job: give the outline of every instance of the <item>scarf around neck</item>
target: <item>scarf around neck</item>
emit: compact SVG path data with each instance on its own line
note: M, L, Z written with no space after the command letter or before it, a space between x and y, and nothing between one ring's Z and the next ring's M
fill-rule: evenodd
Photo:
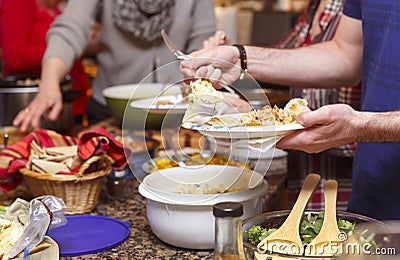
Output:
M161 29L168 29L172 22L172 16L175 0L113 0L113 18L116 25L121 31L138 38L149 42L153 42L161 37L160 33Z

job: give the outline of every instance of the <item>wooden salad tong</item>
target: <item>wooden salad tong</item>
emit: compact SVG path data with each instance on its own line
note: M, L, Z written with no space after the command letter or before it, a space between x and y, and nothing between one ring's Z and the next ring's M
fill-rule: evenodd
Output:
M298 198L289 215L285 221L280 228L270 235L262 240L258 245L258 248L272 252L277 253L289 254L294 255L303 255L304 249L300 236L299 231L299 227L307 204L312 195L320 180L320 175L316 174L308 174L306 177Z
M334 180L328 180L324 182L324 191L325 209L322 227L319 233L307 246L305 250L305 255L308 256L314 255L317 256L331 256L336 254L338 252L333 252L331 248L338 248L339 244L344 241L347 235L340 232L337 222L336 215L336 206L338 183Z

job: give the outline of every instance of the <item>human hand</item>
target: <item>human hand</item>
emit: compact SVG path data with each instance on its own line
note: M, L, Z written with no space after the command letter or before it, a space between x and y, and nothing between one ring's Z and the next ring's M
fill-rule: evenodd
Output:
M336 104L334 105L328 105L311 112L306 112L297 116L297 122L304 126L305 129L297 131L283 138L277 143L276 147L282 149L288 149L301 150L310 153L317 153L328 149L334 147L354 142L357 138L357 132L354 128L361 117L361 113L352 109L349 105L343 104Z
M238 49L233 46L220 46L204 49L190 54L193 58L180 62L181 73L184 75L185 79L194 78L204 78L210 80L216 88L222 88L222 83L230 84L238 79L241 73L240 60Z
M226 114L239 113L244 113L248 112L252 110L252 106L246 101L240 98L240 96L236 94L226 93L228 92L224 92L222 93L224 102L228 105L224 110L225 115Z
M42 81L39 86L39 92L26 108L20 111L15 118L13 122L13 126L19 126L22 131L26 131L30 126L34 129L40 128L39 127L41 116L45 114L45 118L49 120L56 120L62 109L62 95L60 89L59 83L53 83L53 87L43 86L46 84Z
M203 48L208 48L216 46L225 45L231 45L231 40L230 36L225 33L224 31L220 30L218 30L215 34L207 39L208 40L203 41Z

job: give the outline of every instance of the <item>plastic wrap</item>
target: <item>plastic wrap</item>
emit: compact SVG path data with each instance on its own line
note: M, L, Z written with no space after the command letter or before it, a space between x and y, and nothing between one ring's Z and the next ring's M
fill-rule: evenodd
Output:
M64 213L66 206L62 199L52 196L45 196L33 199L29 204L29 209L24 230L22 234L17 241L9 251L8 254L11 258L17 255L24 250L24 257L28 255L28 253L40 243L41 243L48 230L57 227L64 225L67 223ZM8 214L18 211L18 206L12 205ZM19 214L19 220L23 222L24 219L23 214Z

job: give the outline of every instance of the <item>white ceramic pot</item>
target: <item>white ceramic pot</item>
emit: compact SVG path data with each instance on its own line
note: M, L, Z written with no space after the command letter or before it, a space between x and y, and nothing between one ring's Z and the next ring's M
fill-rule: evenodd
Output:
M248 189L248 183L253 172L247 169L232 166L208 165L197 168L187 168L175 167L152 173L145 177L139 188L139 193L147 199L147 217L152 230L157 237L167 243L179 247L194 249L212 249L214 246L214 218L212 212L212 206L218 202L227 201L241 202L244 209L243 219L262 213L262 196L267 190L268 185L264 179L261 183L252 189ZM224 188L233 187L246 189L241 191L215 194L179 194L182 189L195 191L198 192L204 189L213 188L223 186ZM260 173L253 173L260 176Z

